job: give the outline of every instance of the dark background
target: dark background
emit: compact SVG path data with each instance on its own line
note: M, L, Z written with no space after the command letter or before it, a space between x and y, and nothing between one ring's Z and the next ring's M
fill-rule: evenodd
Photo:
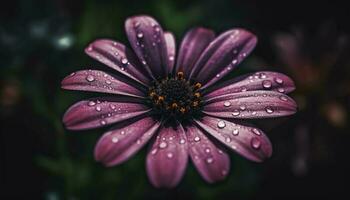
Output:
M350 7L340 1L270 1L248 0L244 1L216 0L193 1L179 0L175 1L99 0L76 1L66 0L39 1L29 0L13 0L2 3L0 10L0 143L0 199L124 199L128 198L179 199L189 198L212 199L262 199L275 196L335 196L347 195L350 137L349 131L350 87L349 19ZM88 68L104 69L103 65L94 61L84 54L83 50L93 39L106 37L126 42L123 23L126 18L136 14L148 14L154 16L166 29L174 32L178 45L187 30L194 26L210 27L218 33L233 27L243 27L255 33L259 39L257 47L253 53L232 76L239 74L261 70L273 70L287 74L295 80L297 88L291 95L299 104L299 113L287 118L257 122L267 132L273 144L274 152L272 158L261 164L253 163L231 153L231 172L225 181L211 185L204 182L193 167L189 166L181 183L174 190L157 190L149 184L145 171L145 160L146 150L143 150L126 163L112 168L106 168L94 161L92 154L95 142L104 130L73 132L65 130L61 122L61 118L65 110L76 101L96 95L60 90L60 81L73 71ZM287 53L295 49L296 55Z

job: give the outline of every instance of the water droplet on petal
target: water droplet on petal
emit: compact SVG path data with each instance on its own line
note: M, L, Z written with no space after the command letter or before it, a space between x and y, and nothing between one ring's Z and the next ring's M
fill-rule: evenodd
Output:
M247 91L247 88L243 86L242 88L241 86L241 92L243 92Z
M141 32L140 31L137 35L138 38L143 38L143 33Z
M173 156L173 153L167 153L167 157L170 158L174 157Z
M287 97L286 97L282 95L281 97L280 95L280 99L283 101L288 101Z
M184 144L185 142L184 138L183 140L182 138L179 142L180 144Z
M236 136L239 134L239 130L237 129L233 129L232 134Z
M225 142L230 143L231 142L231 138L230 137L226 137L225 140Z
M251 139L251 146L255 149L259 149L261 145L261 143L259 139L254 137Z
M120 140L116 137L112 137L112 142L114 143L116 143Z
M206 148L205 151L206 153L210 153L210 148Z
M106 123L106 121L104 120L102 120L100 121L101 125L105 125Z
M90 45L87 49L87 51L91 52L93 49Z
M225 127L226 125L226 123L224 121L220 120L217 125L219 129L220 128L221 129Z
M110 80L106 80L106 84L110 85L111 83L111 81Z
M211 158L207 158L206 161L208 164L213 163L214 159L213 161L213 158L209 157Z
M266 74L264 73L260 73L259 76L260 79L264 79L267 78Z
M275 77L277 78L274 79L276 83L281 84L283 84L283 80L280 78Z
M254 111L253 110L252 115L256 115L257 113L258 112Z
M196 136L194 139L195 142L196 140L196 142L200 141L200 137Z
M115 105L111 104L110 103L110 108L114 110L116 107Z
M266 112L270 114L274 112L273 108L269 106L268 106L265 108Z
M167 147L167 143L166 142L162 142L159 144L159 148L163 148L162 149Z
M236 60L238 59L234 59L232 62L232 64L237 64L238 61Z
M174 60L174 56L169 56L169 60L172 61Z
M233 111L232 115L235 116L236 116L240 115L240 111L238 110L234 110L236 111Z
M271 81L267 80L264 80L262 83L263 87L266 89L272 88L271 87L272 85Z
M102 110L100 106L96 106L96 111L100 112Z
M125 131L121 131L121 133L119 134L124 135L125 133Z
M93 101L89 101L88 104L89 106L93 106L97 104Z
M127 64L128 62L127 58L122 58L122 61L121 59L122 64Z
M278 92L283 93L285 92L284 88L278 88L278 90L277 88Z
M90 82L94 81L95 80L94 76L90 75L89 74L86 78L87 81Z
M151 153L152 155L156 154L158 150L156 148L152 150Z
M243 111L246 110L246 106L244 105L240 105L240 109Z
M74 72L69 75L72 76L73 76L77 73Z
M227 101L225 101L224 104L225 107L230 107L231 106L231 102Z
M252 130L253 133L259 136L261 135L261 133L258 129L254 128Z

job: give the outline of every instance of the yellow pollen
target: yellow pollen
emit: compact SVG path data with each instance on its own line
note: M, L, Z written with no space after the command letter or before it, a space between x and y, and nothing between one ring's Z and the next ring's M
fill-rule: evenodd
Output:
M159 102L163 102L164 101L164 97L163 96L159 96L158 99Z
M156 97L156 93L152 91L153 92L150 92L149 96L152 98Z
M181 106L180 111L183 115L186 111L187 110L183 107L182 108Z
M194 89L199 90L197 89L201 88L202 84L201 86L201 83L197 83L194 85Z
M180 79L180 80L184 78L184 73L182 72L178 72L177 75L178 79Z
M193 94L195 95L194 96L197 98L199 98L201 96L199 92L197 92Z
M198 101L195 101L191 104L195 107L197 107L199 105Z
M174 109L176 109L178 107L177 103L172 103L171 107Z

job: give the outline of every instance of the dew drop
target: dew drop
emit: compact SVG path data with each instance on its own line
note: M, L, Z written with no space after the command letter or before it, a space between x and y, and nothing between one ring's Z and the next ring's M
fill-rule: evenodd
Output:
M184 138L183 140L182 138L179 142L180 144L184 144L185 142Z
M86 78L87 81L90 82L94 81L95 80L94 76L90 75L89 74Z
M138 38L143 38L143 33L141 32L140 31L137 35Z
M104 120L102 120L100 121L101 125L105 125L106 123L106 121Z
M270 114L274 112L273 108L269 106L268 105L265 109L266 112Z
M244 105L240 105L240 109L243 111L246 110L246 106Z
M141 144L141 140L139 138L136 143L139 144Z
M220 120L217 125L219 129L220 128L221 129L225 127L226 125L226 123L224 121Z
M121 133L119 134L124 135L125 133L125 131L121 131Z
M77 73L74 72L69 75L72 76L73 76Z
M122 58L122 61L121 59L122 64L127 64L128 62L127 58Z
M116 143L120 140L116 137L112 137L112 142L114 143Z
M200 141L200 137L196 136L194 139L195 142L196 140L196 142Z
M233 65L237 64L238 60L236 59L235 58L232 62L232 64L235 64Z
M220 76L220 74L217 74L216 77L219 78Z
M287 97L286 97L282 95L281 97L280 95L280 99L283 101L288 101Z
M276 83L281 84L283 84L283 80L280 78L276 78L274 79Z
M237 129L233 129L232 133L235 137L236 136L239 134L239 130Z
M231 142L231 138L230 137L226 137L225 140L225 142L230 143Z
M170 158L174 157L173 156L173 153L167 153L167 157Z
M278 92L283 93L285 92L284 88L278 88Z
M206 161L208 164L213 163L214 159L213 161L213 158L209 157L211 158L207 158Z
M258 112L254 111L253 110L252 115L256 115L257 113Z
M233 116L237 116L240 115L240 111L238 110L234 110L232 114Z
M243 92L247 91L247 88L243 86L242 88L241 86L241 92Z
M162 149L167 147L167 143L166 142L162 142L158 145L160 146L158 147Z
M259 149L261 145L261 144L260 140L254 137L254 138L251 139L251 146L255 149Z
M262 83L263 87L266 89L272 88L271 87L272 85L271 81L267 80L264 80Z
M93 49L90 45L87 49L87 51L91 52Z
M252 130L253 133L259 136L261 135L261 133L258 129L254 128Z
M205 151L206 153L210 153L210 148L206 148Z
M89 101L88 104L89 106L93 106L97 104L93 101Z
M260 79L264 79L267 78L266 74L264 73L260 73L259 76Z
M151 153L152 155L156 154L158 150L156 148L152 150Z
M169 60L172 61L174 60L174 56L169 56Z
M110 85L111 83L111 81L110 80L106 80L106 84Z
M96 111L100 112L102 110L100 106L96 106Z
M231 102L227 101L225 101L224 104L225 107L230 107L231 106Z

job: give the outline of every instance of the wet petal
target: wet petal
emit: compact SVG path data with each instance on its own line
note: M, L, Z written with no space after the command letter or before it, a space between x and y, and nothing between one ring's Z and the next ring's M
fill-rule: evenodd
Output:
M169 68L168 65L168 60L167 47L164 36L163 31L161 27L156 20L148 16L135 16L126 20L125 25L125 29L130 43L133 49L137 55L139 59L143 64L153 75L156 79L165 77Z
M294 114L296 112L297 108L295 101L286 95L277 92L271 91L249 91L243 92L230 94L216 97L211 99L204 107L203 112L209 115L218 117L231 118L249 118L247 119L256 118L268 118L286 116Z
M229 157L224 150L219 148L213 143L209 139L202 131L195 126L189 126L186 130L188 140L189 152L191 158L195 166L201 175L207 182L211 183L222 180L226 177L229 171L230 167L230 161Z
M182 177L184 173L187 163L188 158L187 141L186 136L184 130L180 124L175 130L173 127L163 127L160 131L152 148L147 156L147 172L150 180L152 184L156 187L162 187L169 188L174 187L178 184Z
M118 125L107 132L101 137L96 145L94 154L96 160L102 162L107 166L111 166L119 164L127 160L131 157L137 152L147 143L154 133L159 129L160 123L154 120L150 117L146 117L142 119L132 119L132 121L128 120L127 122L118 124Z
M169 32L165 32L164 35L167 47L168 59L169 64L168 65L169 68L168 73L172 73L173 71L175 61L176 51L176 43L175 38L173 34Z
M210 88L210 91L206 91L205 97L208 99L218 96L234 93L247 91L264 90L268 90L275 91L283 93L288 93L294 90L295 88L294 82L287 76L281 73L265 71L258 72L249 74L237 77L238 78L228 80L220 84L214 86Z
M138 61L136 55L130 50L122 44L118 42L112 40L104 39L100 39L91 43L85 50L88 55L104 64L136 81L145 85L149 83L150 79L144 74L147 74Z
M70 107L66 112L63 117L63 121L67 129L76 130L95 128L104 126L108 125L135 117L145 113L149 112L149 108L141 103L138 99L127 97L115 96L117 97L107 97L95 98L78 102Z
M260 130L254 127L247 126L216 118L205 116L200 121L196 120L195 122L204 130L209 133L228 147L241 155L246 158L253 161L257 162L261 162L272 155L272 146L269 140L265 134Z
M233 29L224 33L219 36L213 41L209 45L202 54L196 63L194 69L191 73L190 77L203 84L204 84L203 89L208 87L219 80L230 72L252 51L255 46L257 42L257 38L251 33L245 30L241 29Z
M73 73L63 79L61 85L63 89L74 90L87 91L105 93L124 95L128 96L143 97L144 93L138 89L132 86L125 78L110 74L102 71L94 70L82 70Z
M198 28L194 28L188 31L185 36L182 42L180 47L179 54L176 67L176 71L180 71L184 72L186 78L188 78L192 70L195 63L201 54L204 50L215 37L215 33L211 30L199 27Z

